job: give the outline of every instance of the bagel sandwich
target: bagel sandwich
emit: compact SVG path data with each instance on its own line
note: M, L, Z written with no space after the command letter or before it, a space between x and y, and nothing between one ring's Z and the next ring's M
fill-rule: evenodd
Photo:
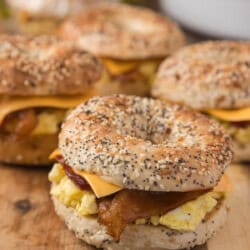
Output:
M22 0L6 0L6 4L7 3L18 30L20 32L31 35L45 34L49 34L53 33L57 26L66 18L77 13L87 7L88 5L100 2L100 0L34 0L30 1Z
M0 155L0 162L16 164L39 165L45 165L50 163L48 157L57 145L59 128L68 110L94 95L95 84L101 77L103 67L100 61L88 53L76 47L69 42L61 41L57 38L50 36L42 36L31 38L19 36L10 36L4 35L0 37Z
M158 14L148 9L121 4L113 3L105 3L85 9L79 14L66 20L59 28L58 35L64 39L74 41L77 45L86 50L101 58L107 69L106 75L99 86L99 93L102 95L118 94L149 95L150 86L152 82L157 68L162 59L169 55L183 45L185 40L184 35L177 25L169 19Z
M50 193L57 213L65 222L70 230L74 231L77 237L98 248L111 249L184 249L193 247L204 243L222 226L227 216L226 193L230 191L230 183L224 173L232 158L231 142L230 138L216 121L183 106L167 104L159 100L130 96L120 95L116 96L95 97L80 105L70 113L63 125L59 137L59 147L50 157L57 160L48 176L52 186Z
M184 104L194 109L204 113L218 120L231 136L233 140L234 152L234 161L250 161L250 42L224 41L210 41L185 47L171 57L166 59L160 67L153 85L151 93L153 97L162 99L171 102Z

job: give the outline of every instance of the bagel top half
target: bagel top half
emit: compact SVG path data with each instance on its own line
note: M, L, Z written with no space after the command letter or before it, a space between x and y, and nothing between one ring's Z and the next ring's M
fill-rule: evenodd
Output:
M210 41L188 46L180 50L170 58L167 58L160 67L155 80L151 94L155 97L178 103L182 103L198 110L217 109L233 109L250 107L250 42L223 41Z
M59 35L66 39L73 40L84 49L98 56L124 60L129 60L151 58L162 58L170 54L184 44L184 35L174 22L150 10L139 7L133 7L123 4L111 4L106 3L97 5L89 8L83 11L78 15L64 22L59 30Z
M51 36L42 36L31 38L19 36L12 36L4 35L0 37L0 95L17 96L31 96L36 95L40 96L57 95L76 95L85 94L89 89L93 88L94 84L101 78L102 72L102 65L95 57L67 42L63 41Z
M111 183L116 184L125 188L150 191L186 191L208 189L214 187L218 182L232 158L231 142L229 137L218 124L217 122L180 105L171 105L158 100L129 96L122 96L96 97L77 107L69 116L63 126L59 139L59 147L64 161L75 170L82 170L94 174Z

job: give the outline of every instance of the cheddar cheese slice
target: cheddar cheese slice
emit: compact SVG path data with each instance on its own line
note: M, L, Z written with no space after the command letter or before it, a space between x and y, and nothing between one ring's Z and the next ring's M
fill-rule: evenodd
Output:
M61 152L59 148L55 149L49 156L50 161L51 160L55 160L57 156L60 156L61 154Z
M46 96L20 97L16 97L18 96L12 97L0 97L0 124L1 124L5 117L9 114L16 111L28 108L37 107L47 107L54 108L67 109L72 108L76 106L82 102L87 100L88 99L94 95L89 95L87 96Z
M107 182L102 179L98 176L93 174L88 173L84 171L74 169L74 172L83 177L88 183L91 187L97 198L99 198L107 196L117 192L123 189L123 187Z
M250 121L250 107L246 108L231 110L215 109L211 109L205 111L205 112L221 120L226 121L237 122L246 121Z
M114 75L125 73L137 67L138 65L138 63L133 61L125 62L127 61L116 61L109 59L103 58L102 61L110 73Z
M84 178L88 183L92 189L98 199L99 198L104 197L110 195L119 191L123 189L123 187L110 183L102 179L98 176L94 174L91 174L81 170L74 169L74 172ZM54 159L58 156L61 155L60 149L56 149L50 154L49 159Z

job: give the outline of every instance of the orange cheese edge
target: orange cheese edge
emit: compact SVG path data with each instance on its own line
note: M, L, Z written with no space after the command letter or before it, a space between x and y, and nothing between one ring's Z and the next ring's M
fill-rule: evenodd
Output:
M74 172L83 177L88 183L91 187L95 194L97 198L99 198L107 196L117 192L123 189L123 187L107 182L100 178L99 176L85 172L86 171L78 170L74 169Z
M61 155L61 152L59 148L55 149L49 156L49 160L53 160L57 158L56 157Z
M102 61L103 63L111 74L116 75L122 74L130 71L138 67L143 63L148 62L153 62L159 64L161 60L162 59L151 59L139 60L123 61L104 58L102 58Z
M231 181L230 183L229 177L225 174L224 174L217 185L213 188L213 192L229 192L233 191L233 187Z
M73 108L82 102L86 101L87 100L94 95L93 93L85 96L41 96L35 97L37 96L29 97L0 97L0 124L1 124L6 116L11 113L20 110L28 108L37 107L46 107L55 108L66 109Z
M124 73L129 71L137 67L139 63L135 61L136 62L132 61L128 62L124 61L115 61L110 59L102 58L102 61L103 63L111 74L115 75Z
M95 194L97 198L99 198L107 196L117 192L123 189L123 187L107 182L96 175L95 174L91 174L81 170L78 170L74 169L74 172L83 177L88 183L91 187ZM220 181L217 186L213 188L214 193L215 192L223 192L232 191L232 186L227 176L223 175ZM56 150L52 152L49 158L51 159L55 159L57 155L61 155L60 149L56 149Z
M221 120L226 121L237 122L246 121L250 121L250 107L246 107L248 108L245 108L234 110L213 109L205 110L204 112L209 114Z

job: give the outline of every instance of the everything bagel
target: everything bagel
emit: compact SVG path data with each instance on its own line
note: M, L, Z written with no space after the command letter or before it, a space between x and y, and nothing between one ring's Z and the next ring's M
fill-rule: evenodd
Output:
M159 64L165 57L170 55L185 43L185 38L183 33L175 23L165 16L162 16L157 13L145 8L132 6L123 4L103 3L87 9L75 16L66 20L59 29L58 34L64 39L72 41L81 48L88 51L101 58L107 69L105 80L102 81L98 87L100 95L123 94L131 95L148 96L152 82Z
M98 59L68 42L62 41L56 37L48 36L29 37L14 35L5 35L0 37L0 162L30 165L46 165L50 163L48 157L51 152L57 145L59 129L68 109L74 108L78 104L94 95L97 81L101 78L103 72L103 68L101 63Z
M217 119L225 128L232 137L234 145L235 161L250 161L250 42L236 41L209 41L188 46L180 50L171 57L166 59L160 67L153 85L151 91L152 96L171 102L184 104Z
M232 158L232 153L230 149L230 139L219 126L216 122L179 105L170 105L158 100L121 95L101 98L97 97L77 107L64 124L59 139L59 146L65 161L75 168L96 174L107 180L112 179L112 183L131 189L158 191L186 191L209 188L215 186L224 172L225 168Z
M51 184L51 193L56 212L66 223L69 229L75 232L77 237L92 245L108 250L117 249L152 249L179 249L188 248L205 243L223 224L227 215L227 209L225 193L230 190L230 183L223 173L232 159L232 153L230 137L224 131L217 122L188 108L178 105L171 104L158 100L133 96L116 95L103 97L95 97L80 105L70 113L63 125L59 138L59 149L50 156L57 160L49 174Z
M65 39L71 40L77 43L80 47L101 57L115 58L121 60L134 60L149 58L161 58L170 54L183 45L185 40L184 35L175 23L166 17L164 17L148 9L140 7L133 7L123 4L110 4L105 3L94 6L85 10L81 13L63 23L59 30L59 35Z
M166 59L159 68L152 90L152 96L174 102L181 103L199 110L218 108L223 109L233 109L246 107L250 106L250 42L221 41L209 41L188 46L180 50L170 58Z
M93 88L94 83L101 78L102 64L94 57L85 51L77 49L75 46L68 42L62 41L55 37L51 36L42 36L31 38L20 36L10 36L4 35L0 37L0 95L18 95L20 96L35 95L43 96L48 95L77 95L86 93L86 89Z

